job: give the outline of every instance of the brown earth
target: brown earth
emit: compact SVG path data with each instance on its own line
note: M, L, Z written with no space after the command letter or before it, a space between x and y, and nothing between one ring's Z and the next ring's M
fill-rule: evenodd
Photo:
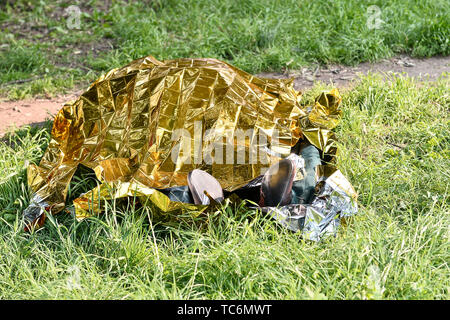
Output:
M274 73L266 72L258 75L271 78L287 78L294 77L294 87L298 90L306 89L312 87L315 81L320 81L328 84L330 83L339 88L348 87L351 81L357 79L359 75L364 75L370 72L388 74L396 73L402 74L422 80L429 81L435 81L445 72L450 73L450 56L445 57L439 56L423 59L418 59L405 56L401 56L391 59L384 59L376 63L362 63L355 67L344 66L340 65L330 65L325 67L307 68L303 68L302 70L288 71L284 73Z
M404 56L401 56L387 60L383 60L377 63L362 63L355 67L342 66L338 65L330 65L326 67L304 68L301 70L289 71L282 73L260 73L258 76L274 78L285 78L294 77L294 87L298 90L306 89L312 87L315 81L330 83L339 88L350 86L352 80L356 79L360 75L370 72L393 73L403 73L409 76L428 81L434 81L445 72L450 73L450 56L446 57L434 57L426 59L417 59ZM0 138L7 132L19 127L27 124L38 125L43 123L47 119L55 115L65 102L76 99L82 92L82 90L77 90L70 94L58 96L50 99L39 99L35 98L16 101L0 101Z
M36 125L40 125L44 123L46 119L52 118L67 101L74 100L83 92L80 90L70 94L58 96L50 99L41 99L35 98L16 101L6 101L0 102L0 137L4 136L5 133L27 124Z

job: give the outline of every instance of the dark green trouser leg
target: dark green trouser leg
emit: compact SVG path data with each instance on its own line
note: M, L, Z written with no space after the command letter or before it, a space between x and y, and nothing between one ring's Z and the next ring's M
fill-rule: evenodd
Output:
M311 203L314 195L314 191L316 183L315 176L315 167L321 164L320 155L318 149L312 145L308 145L300 151L300 155L304 158L305 162L305 166L306 176L304 179L297 181L293 182L292 193L292 197L291 204L307 204Z
M168 196L171 201L181 202L186 203L194 203L194 201L191 194L188 186L180 186L178 187L171 187L164 189L156 189L167 196Z

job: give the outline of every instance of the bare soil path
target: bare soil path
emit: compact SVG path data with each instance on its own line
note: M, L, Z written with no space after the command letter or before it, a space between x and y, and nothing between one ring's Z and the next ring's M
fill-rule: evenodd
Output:
M434 81L445 72L450 73L450 56L444 57L434 57L426 59L417 59L404 56L401 56L387 60L386 59L376 63L363 63L355 67L333 65L325 67L307 68L300 70L277 73L270 72L260 73L258 76L276 78L284 78L295 77L294 87L298 90L303 90L313 86L315 81L321 81L327 83L331 82L338 88L346 87L360 74L366 74L370 72L393 73L404 73L409 76L417 78L426 81ZM0 137L4 136L5 133L19 127L29 124L41 124L47 119L55 115L65 102L76 99L83 91L79 89L70 94L58 96L50 99L39 99L35 98L16 101L0 101Z
M376 63L362 63L355 67L344 66L340 65L331 65L326 67L304 68L301 70L291 71L284 73L269 73L269 72L258 74L261 76L275 78L287 78L294 77L294 87L298 90L306 89L313 86L315 81L320 81L326 83L332 82L336 87L340 88L349 86L350 82L355 79L361 74L365 75L371 72L376 73L404 73L408 76L416 78L425 81L435 81L445 72L450 72L450 56L445 57L439 56L423 59L418 59L405 56L401 56L391 59L384 59Z
M50 99L40 98L34 98L15 101L0 101L0 137L4 136L7 132L28 124L35 125L39 125L45 122L45 120L53 117L67 101L74 100L83 92L79 90L70 94L57 96Z

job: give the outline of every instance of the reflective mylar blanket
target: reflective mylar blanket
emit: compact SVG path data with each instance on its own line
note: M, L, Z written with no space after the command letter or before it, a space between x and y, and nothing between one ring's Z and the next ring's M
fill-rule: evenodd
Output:
M260 209L267 213L283 226L292 231L302 231L303 238L316 241L320 240L324 236L335 235L342 220L357 213L356 193L351 185L338 169L332 173L328 172L329 176L324 174L323 169L328 170L334 168L321 166L317 168L316 173L317 183L316 188L317 192L311 204L292 204L280 207L264 207Z
M64 209L69 184L78 166L83 165L93 170L102 184L92 190L88 190L73 202L77 219L81 219L101 212L100 200L136 196L144 203L152 205L161 214L189 211L198 214L204 210L204 206L172 201L159 190L170 187L187 185L187 174L197 168L207 171L215 177L227 192L244 187L267 170L270 165L291 154L291 150L299 140L305 139L322 151L323 169L318 177L325 182L306 215L307 219L292 230L315 230L336 229L340 215L355 213L356 194L348 181L340 174L339 178L342 183L335 183L330 180L337 172L332 163L336 154L335 136L332 130L339 121L341 99L336 89L321 94L311 106L301 105L301 93L293 89L293 79L268 79L255 77L224 62L213 59L181 59L161 61L149 56L134 61L124 67L112 70L98 79L75 101L65 104L54 119L50 143L39 165L31 164L28 168L28 183L34 193L31 203L24 213L27 228L33 224L41 226L47 213L54 214ZM285 222L298 214L287 206L278 209L277 220ZM322 231L317 231L311 239L318 238ZM303 178L299 170L298 179Z

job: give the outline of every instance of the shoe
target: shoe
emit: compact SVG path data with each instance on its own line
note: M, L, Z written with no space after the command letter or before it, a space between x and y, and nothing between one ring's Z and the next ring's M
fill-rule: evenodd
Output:
M224 200L224 195L223 190L220 184L213 176L202 170L196 169L188 173L188 186L193 198L195 204L205 205L209 205L211 199L219 203Z
M259 203L260 207L270 206L275 207L290 204L292 196L292 188L294 177L295 179L296 168L295 164L289 159L283 159L276 164L272 165L265 174L262 181L260 193L261 195Z

